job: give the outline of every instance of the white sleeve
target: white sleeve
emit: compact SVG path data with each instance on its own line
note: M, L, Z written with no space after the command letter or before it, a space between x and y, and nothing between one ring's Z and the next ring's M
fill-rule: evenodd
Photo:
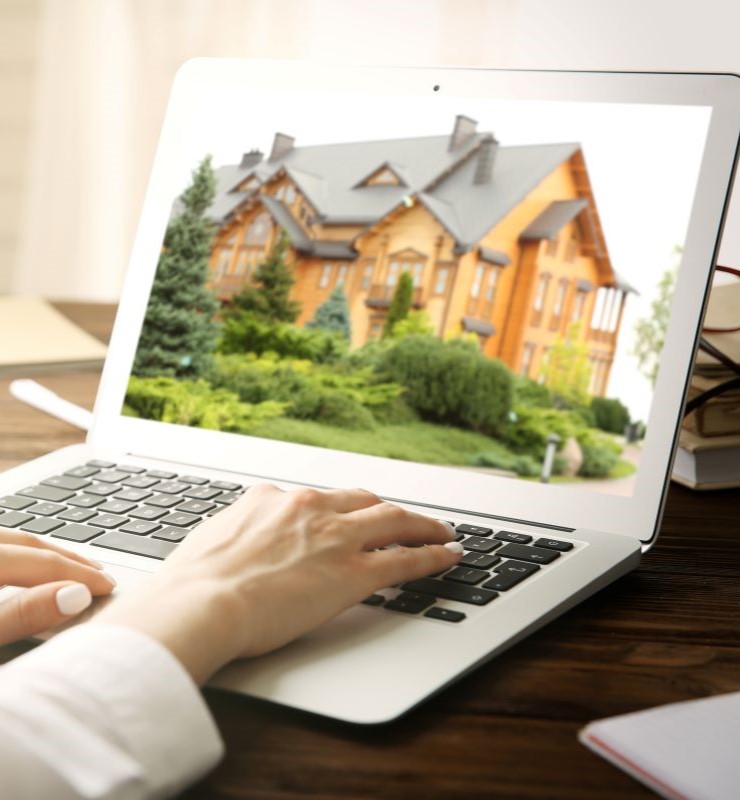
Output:
M154 639L128 628L92 622L74 627L0 668L0 771L3 797L21 800L28 798L131 800L170 797L211 769L223 755L223 743L198 689L173 655Z

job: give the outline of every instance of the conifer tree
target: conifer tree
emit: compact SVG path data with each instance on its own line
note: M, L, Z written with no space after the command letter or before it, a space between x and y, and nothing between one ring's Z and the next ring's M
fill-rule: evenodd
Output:
M407 318L411 307L413 292L413 281L411 275L407 272L403 272L400 276L390 303L383 327L382 338L387 338L392 336L394 327L397 322Z
M313 328L318 328L333 332L338 332L348 341L351 336L351 328L349 308L347 298L341 286L337 286L327 300L317 308L314 319L308 323L306 327Z
M213 228L205 213L215 197L216 182L210 156L206 156L192 174L192 182L179 198L180 210L168 223L132 371L139 376L158 376L197 377L203 373L211 361L218 333L214 317L218 309L218 302L206 286Z
M267 259L259 265L254 274L254 285L248 285L232 299L233 306L226 316L231 318L238 317L240 312L247 312L261 321L272 324L282 322L293 323L301 311L298 303L289 299L289 294L295 282L293 271L286 261L285 257L289 242L285 232L282 229Z

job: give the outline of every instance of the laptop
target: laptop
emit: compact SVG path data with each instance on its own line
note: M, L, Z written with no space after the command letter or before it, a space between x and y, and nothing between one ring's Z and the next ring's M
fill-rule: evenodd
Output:
M0 475L0 525L39 534L102 561L119 582L117 592L134 591L202 520L220 512L260 480L283 486L366 487L392 503L453 523L466 555L454 570L380 591L312 633L267 656L230 665L212 679L211 685L353 723L380 723L397 717L636 566L657 537L689 375L733 177L740 126L740 80L730 75L545 72L456 69L397 69L286 62L197 59L182 66L174 83L87 442L51 453Z

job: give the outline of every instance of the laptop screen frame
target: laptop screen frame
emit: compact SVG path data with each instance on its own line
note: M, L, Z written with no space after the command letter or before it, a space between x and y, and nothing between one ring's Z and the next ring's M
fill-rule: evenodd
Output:
M680 418L717 254L735 168L740 127L740 76L726 74L535 71L452 68L384 68L286 61L197 59L184 63L176 76L156 154L87 441L91 445L203 467L225 468L264 478L325 487L363 486L384 497L435 508L533 522L568 529L584 528L621 533L638 539L648 548L658 531L677 440ZM632 497L618 497L556 485L546 485L421 464L132 418L122 415L123 400L172 203L179 190L182 162L179 131L195 123L214 86L248 94L250 89L337 92L426 97L435 92L445 96L529 100L710 106L711 116L646 435Z

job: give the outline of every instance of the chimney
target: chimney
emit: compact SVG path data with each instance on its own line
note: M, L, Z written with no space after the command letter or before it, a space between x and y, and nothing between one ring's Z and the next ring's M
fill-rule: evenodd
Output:
M490 183L492 179L495 159L499 143L492 134L487 134L481 141L476 158L476 164L473 182L476 186Z
M455 124L450 138L448 150L452 151L456 150L466 143L476 132L477 121L463 115L456 115Z
M242 168L250 168L262 161L263 155L261 151L257 149L253 149L247 153L243 154L240 166Z
M279 132L275 134L271 152L269 157L269 161L276 161L280 159L292 150L295 138Z

